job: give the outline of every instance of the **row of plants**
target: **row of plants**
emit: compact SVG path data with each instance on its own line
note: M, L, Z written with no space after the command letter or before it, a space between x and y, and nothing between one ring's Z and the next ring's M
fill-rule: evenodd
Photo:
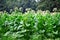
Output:
M23 14L20 12L14 11L16 12L12 12L11 14L6 13L8 12L0 13L0 40L55 40L53 39L58 40L60 39L60 13L59 12L55 12L55 14L51 14L50 12L37 12L37 13L30 11L32 12L27 12L24 14Z

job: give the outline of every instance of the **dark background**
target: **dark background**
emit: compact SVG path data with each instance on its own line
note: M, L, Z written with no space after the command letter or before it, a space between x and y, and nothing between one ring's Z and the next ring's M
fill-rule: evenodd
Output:
M24 9L28 8L32 8L31 9L36 11L39 10L44 10L42 11L49 10L51 12L53 12L54 7L55 8L59 9L56 11L59 11L60 7L60 0L36 0L38 1L34 0L0 0L0 11L4 11L7 10L5 11L10 12L10 9L14 10L15 7L19 7L18 8L22 7L22 12L23 12L27 11Z

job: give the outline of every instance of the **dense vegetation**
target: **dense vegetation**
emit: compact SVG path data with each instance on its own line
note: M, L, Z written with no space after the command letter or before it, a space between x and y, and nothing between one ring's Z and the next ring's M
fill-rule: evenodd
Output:
M60 0L0 0L0 40L60 40ZM23 14L24 13L26 14Z
M14 11L16 12L12 12L11 14L6 13L8 12L1 13L0 11L0 40L55 40L53 39L58 40L60 40L60 12L56 12L52 14L49 13L51 12L43 12L39 11L36 13L33 11L29 11L24 14L20 13L22 12Z
M5 11L10 12L10 9L13 9L13 11L15 7L19 7L18 8L22 7L22 12L23 12L27 11L24 9L29 8L30 8L36 11L37 10L41 10L39 9L44 10L48 10L52 12L54 8L55 8L59 9L56 11L59 11L60 7L60 0L36 0L38 1L34 0L0 0L0 11L2 11L7 10Z

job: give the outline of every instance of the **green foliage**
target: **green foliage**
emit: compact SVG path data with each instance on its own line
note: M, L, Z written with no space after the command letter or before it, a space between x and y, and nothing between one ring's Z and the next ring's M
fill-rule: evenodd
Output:
M15 12L10 13L12 14L7 14L6 11L3 15L1 12L0 17L0 39L3 40L51 40L49 39L53 40L56 39L54 40L59 40L60 38L60 14L58 13L54 14L50 14L50 12L45 12L45 14L42 13L44 12L39 12L35 13L31 11L32 12L27 12L24 14L23 14L20 12L15 11Z

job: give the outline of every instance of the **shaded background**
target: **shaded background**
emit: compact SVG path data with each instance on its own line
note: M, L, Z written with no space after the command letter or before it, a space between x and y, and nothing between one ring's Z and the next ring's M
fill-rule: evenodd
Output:
M60 0L0 0L0 11L2 11L7 10L5 11L10 12L10 9L14 10L15 7L19 7L18 8L22 7L22 12L25 12L26 10L26 8L31 8L31 9L36 11L39 10L44 10L42 11L49 10L51 13L55 7L56 8L59 9L56 11L59 11L60 7Z

